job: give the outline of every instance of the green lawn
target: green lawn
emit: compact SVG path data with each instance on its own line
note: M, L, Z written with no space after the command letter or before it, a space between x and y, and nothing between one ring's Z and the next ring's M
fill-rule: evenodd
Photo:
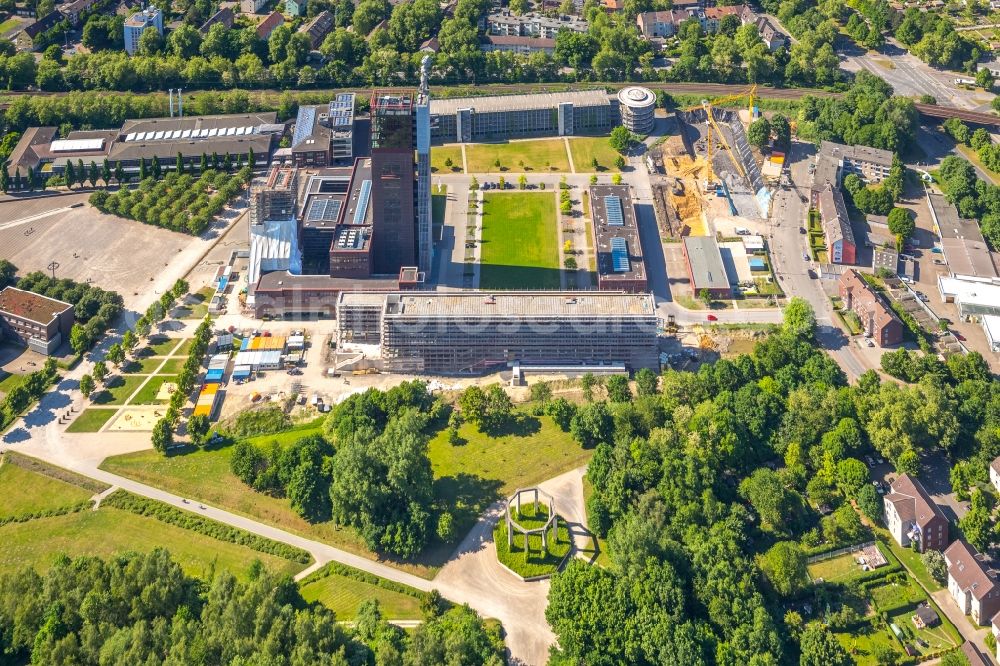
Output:
M78 486L35 472L23 468L6 461L0 468L0 518L5 518L30 514L73 505L89 499L94 493Z
M91 402L95 405L122 405L136 389L147 377L140 375L119 375L112 378L109 386L100 389L94 392L91 396Z
M573 157L573 163L576 171L582 173L588 173L596 171L603 172L615 170L614 162L619 155L610 145L607 137L581 137L568 139ZM598 167L594 169L593 162L595 158L598 163Z
M215 288L206 285L197 292L187 295L183 300L183 305L176 308L174 313L177 318L188 319L203 319L208 313L208 302L215 293Z
M529 577L553 574L557 571L573 546L566 523L560 520L556 542L549 541L543 551L541 534L527 537L530 548L525 552L525 535L515 532L511 547L509 546L505 521L502 516L494 530L493 535L499 561L525 578ZM537 515L532 504L523 504L519 515L513 508L514 518L524 529L535 529L543 526L548 516L547 510L540 504ZM553 535L550 529L549 538Z
M461 146L457 144L437 146L431 147L431 168L433 173L462 173L463 169L463 163ZM452 166L448 167L445 163L450 158L452 162Z
M920 583L923 587L932 593L945 588L930 576L922 562L920 553L908 548L901 547L889 534L885 529L877 529L880 538L878 542L883 553L888 549L910 572Z
M592 455L592 451L584 449L567 432L563 432L548 416L536 417L525 417L519 427L513 427L507 432L491 436L480 433L473 424L465 423L459 429L460 445L449 444L447 430L442 430L429 443L429 454L436 479L454 478L460 475L471 475L496 482L498 492L505 495L520 487L530 486L586 464ZM439 496L448 497L451 493L443 492Z
M28 374L12 374L1 371L0 372L0 394L6 394L16 387L25 383Z
M189 354L194 342L194 338L186 338L181 344L172 354L172 356L178 357L187 357Z
M902 660L905 656L899 643L886 627L880 624L874 629L865 623L849 632L835 633L836 638L851 656L857 666L883 666L876 658L874 651L876 646L885 646L896 652L898 659Z
M556 197L553 193L501 192L484 193L480 289L559 289L560 275L556 207Z
M561 139L539 139L541 140L520 141L509 143L470 144L466 146L469 173L528 172L570 172L565 142ZM495 165L498 159L500 163L500 169Z
M254 444L260 446L275 442L283 446L290 444L302 438L311 436L317 434L322 434L325 417L319 417L308 422L298 424L288 429L278 433L257 436L246 438L246 441Z
M904 583L886 583L869 589L869 593L877 609L882 612L890 612L911 609L927 599L926 593L914 580L907 576Z
M176 383L177 377L173 375L156 375L149 380L136 394L131 404L141 405L162 404L166 404L168 400L157 399L157 395L163 383L168 382L172 382Z
M259 559L270 571L290 575L302 570L305 565L262 553L243 546L219 540L147 517L109 507L103 507L96 511L88 511L0 526L0 569L9 570L31 565L41 572L47 569L61 553L70 556L91 555L107 557L126 550L149 551L157 547L168 548L175 559L189 575L208 577L214 571L229 570L243 578L252 560Z
M21 22L15 17L11 17L1 23L0 24L0 34L1 34L18 26Z
M301 586L301 592L306 601L318 601L335 612L338 620L353 620L361 603L367 599L374 598L379 602L381 611L385 618L391 620L402 620L421 619L420 601L417 597L381 587L374 584L332 572L322 577L308 582Z
M171 351L177 346L180 341L178 338L170 338L161 335L153 336L149 339L147 348L149 351L148 355L153 356L165 356L170 355Z
M146 375L155 373L162 362L163 368L159 374L179 374L182 369L186 359L182 358L171 358L167 359L152 357L147 357L136 361L132 361L123 368L123 372L134 374L142 374Z
M935 608L935 610L942 619L942 623L930 628L918 630L912 621L913 610L889 614L889 622L894 623L910 638L921 638L930 645L926 650L919 643L913 642L913 647L923 654L934 652L955 647L963 641L957 630L947 619L939 609Z
M443 226L446 206L447 196L446 190L444 190L439 193L432 194L432 215L433 225L436 230Z
M117 411L116 409L88 408L80 413L67 429L68 433L89 433L98 432L100 428L112 418Z
M814 563L808 565L807 569L812 580L822 579L827 582L842 582L850 579L863 572L855 560L856 554L848 553L843 555Z

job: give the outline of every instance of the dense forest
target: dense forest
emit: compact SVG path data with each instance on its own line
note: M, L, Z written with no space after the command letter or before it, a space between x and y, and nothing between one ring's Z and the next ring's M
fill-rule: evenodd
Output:
M550 664L712 664L850 664L850 658L819 617L787 612L788 604L806 594L805 555L870 538L852 502L876 525L883 509L861 458L870 452L886 457L899 471L919 475L925 456L938 455L958 465L963 484L983 479L989 462L1000 453L1000 390L979 355L952 356L947 364L914 361L891 369L914 383L883 381L871 370L850 386L833 360L814 345L814 316L801 301L788 309L783 330L758 343L753 353L703 366L696 372L666 371L661 378L657 399L611 406L613 425L598 442L586 476L594 489L587 506L590 528L605 539L611 565L606 568L574 562L553 579L547 615L560 643ZM816 509L823 504L830 512L823 517Z
M291 578L274 578L256 561L244 583L228 572L220 572L207 582L187 576L166 550L155 550L147 554L125 553L105 561L95 557L61 558L43 576L28 568L0 575L0 662L38 665L171 666L265 665L272 666L423 666L429 664L502 664L503 644L497 628L488 626L468 607L445 608L439 603L425 604L425 622L410 635L385 621L375 600L364 602L352 626L338 624L333 612L318 604L306 604Z

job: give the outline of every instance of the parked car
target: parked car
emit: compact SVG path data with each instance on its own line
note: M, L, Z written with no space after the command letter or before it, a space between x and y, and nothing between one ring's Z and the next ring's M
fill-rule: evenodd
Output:
M799 233L802 234L806 234L807 232L805 228L803 227L799 227Z
M956 331L952 331L953 335L960 341L965 342L966 338L960 333Z
M809 256L808 252L803 252L803 260L808 262L809 260Z
M712 314L708 314L707 316L707 320L710 321L718 321L718 319L716 315Z
M939 254L943 253L942 248L938 247L934 246L936 247L931 248L931 252Z
M928 302L929 298L922 292L918 291L914 293L918 296L916 297L923 302Z

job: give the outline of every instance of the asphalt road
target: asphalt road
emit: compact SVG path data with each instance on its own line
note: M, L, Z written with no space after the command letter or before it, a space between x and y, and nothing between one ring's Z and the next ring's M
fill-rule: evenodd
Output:
M817 338L822 348L828 351L850 378L856 378L868 370L868 363L852 349L850 341L835 322L831 303L823 289L821 280L809 277L807 270L812 267L812 263L803 257L808 248L799 228L805 224L808 206L802 199L808 201L810 180L808 169L815 146L794 141L787 158L790 164L792 186L788 188L779 188L775 194L770 223L770 240L772 261L782 287L786 294L803 298L811 304L816 314L818 327Z

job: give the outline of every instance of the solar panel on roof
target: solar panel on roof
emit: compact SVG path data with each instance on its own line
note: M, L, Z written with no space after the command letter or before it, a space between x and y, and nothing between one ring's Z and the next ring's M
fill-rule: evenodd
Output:
M618 196L610 195L606 195L604 199L605 208L607 212L608 222L608 226L624 226L624 218L621 200Z
M611 239L612 257L612 261L613 271L622 273L630 271L630 264L626 239L617 237Z
M305 106L299 108L292 140L292 147L296 146L312 134L315 122L316 112L315 107L309 107Z
M372 181L367 179L362 182L361 189L359 195L359 199L355 211L353 222L356 224L362 224L365 218L370 197Z

